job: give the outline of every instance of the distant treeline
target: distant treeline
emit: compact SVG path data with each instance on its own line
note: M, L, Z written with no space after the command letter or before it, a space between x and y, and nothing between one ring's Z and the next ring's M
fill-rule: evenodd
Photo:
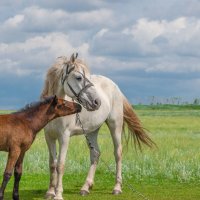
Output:
M187 105L180 104L180 105L164 104L151 105L147 105L137 104L138 105L133 105L133 108L137 110L177 110L175 111L182 110L200 110L200 105L187 104Z
M200 98L196 98L191 101L185 101L183 98L179 97L162 98L154 96L151 96L148 100L148 105L200 105ZM138 105L143 105L146 103L139 102Z

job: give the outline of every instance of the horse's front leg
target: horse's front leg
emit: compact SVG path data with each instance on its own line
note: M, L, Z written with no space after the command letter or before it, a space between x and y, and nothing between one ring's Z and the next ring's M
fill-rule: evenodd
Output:
M63 192L63 187L62 180L64 172L65 165L65 161L68 148L68 147L70 136L69 132L65 132L64 134L60 135L59 139L58 137L59 145L59 156L57 166L57 181L56 190L56 194L54 198L54 200L63 200L62 194Z
M49 162L50 178L49 188L48 191L46 193L46 199L53 198L55 197L55 191L57 183L57 164L56 147L56 140L49 135L48 132L45 132L45 138L48 146L49 152Z
M19 184L22 174L23 161L25 153L25 150L23 153L22 151L19 157L15 166L14 175L14 179L15 177L14 181L13 196L13 200L19 200Z
M98 131L99 129L94 132L87 135L88 141L91 144L89 145L88 143L88 146L90 150L90 159L91 165L85 182L81 189L80 193L83 197L84 196L89 194L89 191L92 187L94 183L94 179L95 173L99 158L100 154L99 146L98 145L97 141Z

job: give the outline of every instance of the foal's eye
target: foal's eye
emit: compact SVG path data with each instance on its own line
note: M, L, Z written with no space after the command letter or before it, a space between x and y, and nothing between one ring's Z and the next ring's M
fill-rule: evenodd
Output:
M62 105L58 105L57 108L60 109L62 108Z
M77 75L76 80L81 81L82 79L82 77L81 76L78 76Z

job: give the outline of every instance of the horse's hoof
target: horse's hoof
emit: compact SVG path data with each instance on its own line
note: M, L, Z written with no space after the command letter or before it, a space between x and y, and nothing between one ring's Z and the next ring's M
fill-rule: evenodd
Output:
M54 197L54 200L63 200L63 198L61 197Z
M89 190L92 190L93 188L93 184L89 186Z
M62 194L56 194L54 198L54 200L63 200Z
M83 190L81 190L80 193L81 196L85 196L89 195L89 191Z
M117 190L113 190L112 194L115 195L120 195L122 192L123 191Z
M55 193L46 193L45 198L45 199L49 200L54 198L55 197Z

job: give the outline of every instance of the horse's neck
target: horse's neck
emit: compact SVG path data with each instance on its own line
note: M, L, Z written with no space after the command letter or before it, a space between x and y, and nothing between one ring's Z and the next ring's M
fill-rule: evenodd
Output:
M34 112L29 111L24 113L24 117L26 118L28 123L29 123L28 125L31 129L34 135L36 135L48 122L52 119L49 119L49 115L48 117L46 113L47 110L45 106L44 109L39 109L32 111Z
M51 94L48 95L56 95L61 98L63 98L65 95L65 93L63 88L59 83L55 89L54 90L56 91L51 91Z
M60 98L70 101L72 101L72 98L70 97L66 94L65 93L63 88L59 87L58 87L55 92L54 94L50 94L52 95L56 95Z

